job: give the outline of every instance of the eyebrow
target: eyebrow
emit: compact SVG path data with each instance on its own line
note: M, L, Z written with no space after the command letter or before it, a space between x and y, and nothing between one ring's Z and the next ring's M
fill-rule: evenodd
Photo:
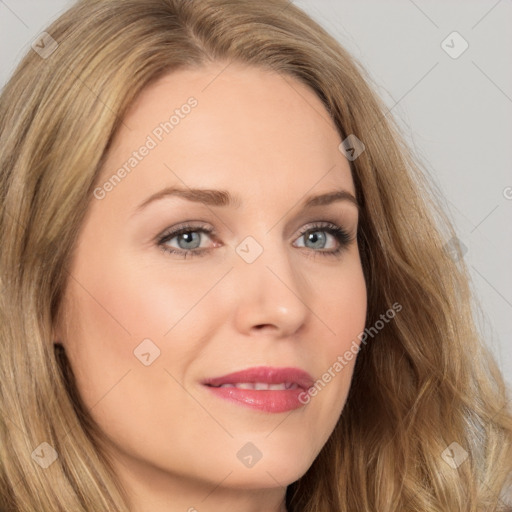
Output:
M208 206L229 207L239 208L242 204L242 200L239 196L235 196L226 190L210 189L167 187L150 196L139 205L134 211L134 215L140 212L151 203L170 197L179 197L191 201L201 203ZM331 192L307 197L301 204L302 209L306 209L318 206L325 206L340 201L347 201L351 203L359 209L359 203L352 193L346 190L336 190Z

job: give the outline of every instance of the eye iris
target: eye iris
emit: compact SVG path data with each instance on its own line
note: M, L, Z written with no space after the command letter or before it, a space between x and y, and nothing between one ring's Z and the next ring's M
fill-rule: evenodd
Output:
M316 245L312 248L323 248L323 244L324 246L326 241L326 236L324 232L320 231L313 231L315 232L310 232L307 236L307 241L311 241ZM320 246L318 245L318 241L320 241Z
M178 240L178 244L182 250L183 249L187 250L196 248L199 246L200 238L199 234L196 232L188 232L177 235ZM195 246L193 245L192 247L188 245L184 247L180 243L181 240L185 240L185 244L189 244L189 243L194 244L192 243L197 242L199 243Z

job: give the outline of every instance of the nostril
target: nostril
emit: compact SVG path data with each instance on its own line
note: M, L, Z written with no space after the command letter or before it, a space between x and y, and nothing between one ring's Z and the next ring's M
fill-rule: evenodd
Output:
M271 328L274 326L271 324L260 324L253 327L258 330L262 330L267 328Z

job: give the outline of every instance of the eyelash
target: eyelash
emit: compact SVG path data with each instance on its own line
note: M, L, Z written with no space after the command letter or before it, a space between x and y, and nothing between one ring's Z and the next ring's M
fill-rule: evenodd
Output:
M185 259L188 257L202 256L212 250L211 248L190 250L172 248L166 245L167 242L180 235L193 232L204 233L208 235L214 234L214 230L210 228L198 225L186 224L172 231L166 232L158 238L157 245L164 252L169 254L178 255ZM313 258L319 253L323 256L328 257L336 257L354 240L345 230L334 224L330 223L313 223L302 230L297 238L299 238L310 232L324 231L332 235L339 244L337 248L332 250L319 250L309 249L314 253ZM307 247L300 247L307 249Z

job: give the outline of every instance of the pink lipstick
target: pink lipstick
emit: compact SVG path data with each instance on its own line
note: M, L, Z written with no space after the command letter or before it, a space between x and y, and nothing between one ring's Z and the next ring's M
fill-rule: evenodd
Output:
M281 368L261 366L252 368L218 377L206 379L202 382L212 393L221 398L236 402L241 405L271 413L278 413L293 410L306 405L299 400L300 395L307 391L314 383L313 377L301 369L291 367Z

